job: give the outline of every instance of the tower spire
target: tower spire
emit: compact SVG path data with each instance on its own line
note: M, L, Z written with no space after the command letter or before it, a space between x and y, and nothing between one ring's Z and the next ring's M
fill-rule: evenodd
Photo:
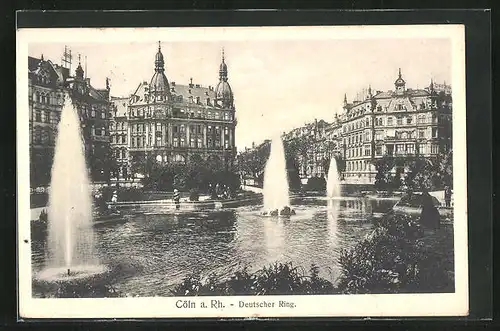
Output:
M224 48L222 48L221 55L221 62L219 70L219 77L220 81L227 81L228 79L228 73L227 66L225 62L225 55Z
M347 106L347 96L345 92L344 97L344 106Z
M400 67L399 69L399 73L398 77L401 79L402 78L401 69Z
M155 57L155 71L158 72L163 72L164 70L164 59L163 55L161 51L161 41L158 41L158 50Z
M78 54L78 65L76 69L76 77L82 79L84 78L84 70L82 69L81 62L81 54Z

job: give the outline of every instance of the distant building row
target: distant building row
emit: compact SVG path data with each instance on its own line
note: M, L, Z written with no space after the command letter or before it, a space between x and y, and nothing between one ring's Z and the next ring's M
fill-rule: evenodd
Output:
M76 67L75 75L71 76L70 69L56 64L49 60L45 60L42 54L41 58L28 57L28 88L30 163L30 182L32 187L43 186L49 183L54 154L54 150L57 134L57 126L59 122L65 97L70 96L77 108L81 123L85 146L86 161L90 166L90 173L94 181L106 180L106 174L110 173L109 164L106 160L109 156L109 140L108 121L110 117L112 106L109 93L110 89L107 80L105 89L96 89L90 83L90 79L85 77L81 63Z
M328 172L328 161L332 156L342 161L340 166L344 180L351 183L374 183L376 172L374 163L385 155L400 157L408 157L417 156L427 158L433 158L452 149L452 105L451 86L444 84L438 85L431 81L429 87L422 89L413 89L407 88L400 69L393 91L375 92L369 87L362 96L358 95L359 99L349 103L346 95L344 98L343 111L331 124L320 119L282 135L285 142L302 141L302 148L297 151L296 157L301 178L305 179L316 176L325 176Z
M236 151L235 144L235 132L236 120L233 93L228 81L228 71L223 52L219 70L219 81L216 87L203 87L191 81L188 85L181 85L174 82L169 83L165 73L165 61L159 44L154 63L154 72L150 82L141 82L131 96L123 98L111 97L108 78L105 89L96 89L90 83L90 79L86 77L80 62L72 76L70 66L57 65L43 58L28 57L29 79L29 101L30 161L31 181L32 187L49 184L57 132L65 95L69 95L77 109L81 122L87 161L93 181L103 181L111 178L130 179L141 173L148 159L163 164L174 162L182 163L189 162L190 157L196 155L206 159L213 159L228 167L232 166Z

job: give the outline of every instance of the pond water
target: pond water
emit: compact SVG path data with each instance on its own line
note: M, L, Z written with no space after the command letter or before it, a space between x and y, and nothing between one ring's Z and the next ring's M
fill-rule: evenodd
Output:
M320 267L320 276L334 282L339 275L337 260L341 249L352 247L372 229L372 218L389 210L395 202L390 200L373 200L362 198L350 198L333 202L315 198L301 198L291 200L297 214L289 219L260 216L261 206L244 207L228 209L197 211L164 211L156 213L152 210L145 211L141 209L129 211L125 221L96 225L97 247L100 262L110 265L120 265L121 275L112 285L121 293L134 296L168 296L172 288L190 274L195 273L206 276L214 272L221 277L229 276L234 272L247 267L249 271L254 271L275 262L290 262L308 272L312 264ZM46 231L40 227L32 230L32 264L35 272L45 267Z

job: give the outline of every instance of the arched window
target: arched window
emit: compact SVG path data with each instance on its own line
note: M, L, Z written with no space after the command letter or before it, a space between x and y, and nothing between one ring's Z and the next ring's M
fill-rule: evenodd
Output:
M41 101L41 97L39 92L37 90L36 95L36 102L40 103Z

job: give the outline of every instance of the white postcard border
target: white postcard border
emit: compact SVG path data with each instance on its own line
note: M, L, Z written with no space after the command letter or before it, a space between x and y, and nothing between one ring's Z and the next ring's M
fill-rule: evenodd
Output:
M353 317L376 316L464 316L468 314L467 188L465 85L465 29L463 25L409 25L399 26L246 27L176 28L121 28L91 29L83 28L61 29L17 29L17 99L18 229L18 298L20 318L153 318L254 317L315 317L338 316ZM264 296L202 297L71 299L37 299L32 297L31 281L32 277L31 260L29 177L28 82L27 60L29 42L109 42L118 43L138 40L142 42L171 41L223 41L227 40L286 39L302 40L324 39L403 38L448 38L452 41L453 131L454 223L455 293L441 294L322 295L314 296ZM279 302L280 300L295 302L296 308L239 308L239 302ZM220 300L226 308L199 308L202 302L206 302L209 306L211 300ZM184 301L193 302L197 308L176 308Z

